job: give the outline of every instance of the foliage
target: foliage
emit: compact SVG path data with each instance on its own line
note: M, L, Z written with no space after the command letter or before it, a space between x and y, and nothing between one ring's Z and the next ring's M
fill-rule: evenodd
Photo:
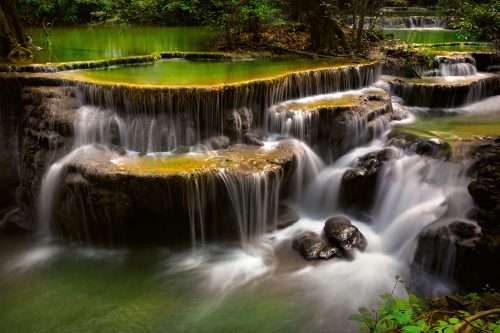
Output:
M358 330L372 333L391 332L416 333L454 333L461 324L466 323L472 324L474 328L480 331L496 333L500 333L500 315L496 314L489 315L470 321L466 318L471 318L471 313L465 310L445 309L435 309L429 304L428 300L410 294L408 299L398 297L393 294L396 286L399 282L403 282L397 275L395 286L391 294L386 293L380 296L384 301L378 310L362 307L358 309L359 313L349 316L349 319L362 323ZM478 310L483 302L483 298L475 292L462 297L469 305ZM484 295L492 295L497 301L500 297L500 294L488 289ZM434 318L438 315L437 319Z
M454 26L459 29L466 39L470 40L485 41L493 42L498 45L500 42L500 0L487 0L481 3L478 3L470 1L463 1L460 5L452 8L451 12L456 18Z

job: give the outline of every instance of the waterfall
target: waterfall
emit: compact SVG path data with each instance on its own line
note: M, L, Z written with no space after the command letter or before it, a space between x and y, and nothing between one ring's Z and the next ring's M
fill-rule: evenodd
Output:
M257 123L262 123L265 119L265 111L271 106L290 99L362 88L372 84L379 79L381 72L381 63L369 63L361 65L354 65L335 68L313 70L287 74L276 78L258 80L212 88L208 87L141 87L114 85L81 83L78 87L82 90L83 103L102 107L133 115L142 114L153 116L163 113L170 114L177 117L181 115L198 126L206 132L219 127L223 124L225 113L239 108L246 107L256 111L255 117Z
M277 219L277 213L279 197L280 182L281 178L280 175L270 174L263 172L246 176L236 175L221 171L218 176L223 180L226 187L235 213L240 241L243 248L248 244L255 240L256 237L261 236L268 230L274 229Z
M468 76L477 74L477 71L475 59L472 57L452 57L454 58L440 57L436 57L439 64L439 71L441 76Z
M448 24L448 18L444 17L417 16L411 16L409 17L382 17L377 19L376 24L382 28L391 29L445 29Z

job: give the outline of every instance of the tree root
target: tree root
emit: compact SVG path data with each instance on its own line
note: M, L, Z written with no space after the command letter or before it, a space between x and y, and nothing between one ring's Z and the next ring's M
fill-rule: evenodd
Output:
M24 47L20 44L19 44L13 48L9 53L7 57L8 58L31 58L33 57L33 53L28 48Z
M484 311L477 313L476 314L466 318L464 318L464 322L456 325L455 328L455 332L462 333L468 333L472 332L473 329L479 329L473 325L473 321L493 314L500 314L500 308L496 308L490 310Z

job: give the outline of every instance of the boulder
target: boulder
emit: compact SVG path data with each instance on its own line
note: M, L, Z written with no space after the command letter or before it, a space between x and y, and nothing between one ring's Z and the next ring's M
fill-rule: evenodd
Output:
M336 216L327 220L324 227L324 232L329 242L339 248L346 257L352 257L354 249L363 251L367 248L367 241L363 234L355 227L347 217L341 216Z
M378 178L385 162L396 159L399 155L398 150L392 147L388 147L378 151L369 153L359 158L355 166L347 170L342 177L340 203L343 208L357 212L368 211L371 207L374 200Z
M304 259L308 260L329 259L336 257L340 257L342 255L340 250L336 247L330 245L321 238L321 236L313 232L306 232L293 240L292 247L296 250L302 255Z
M482 261L481 256L483 249L481 228L474 222L463 220L457 220L449 222L439 221L433 223L422 230L418 237L418 243L412 265L412 269L422 270L427 273L443 278L457 281L463 289L467 289L476 284L480 275L477 274L478 264Z

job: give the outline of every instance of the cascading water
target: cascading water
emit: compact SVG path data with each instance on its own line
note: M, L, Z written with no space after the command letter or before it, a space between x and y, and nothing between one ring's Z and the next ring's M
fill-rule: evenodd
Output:
M264 109L264 120L256 123L265 127L268 140L262 149L272 145L272 141L283 136L294 136L301 152L288 189L288 204L301 213L298 222L284 230L275 231L283 176L265 171L237 175L221 168L216 175L224 184L234 215L234 222L240 241L239 246L211 244L206 239L205 202L213 193L212 185L201 180L190 183L186 200L188 204L191 242L196 250L168 261L168 275L188 271L190 278L197 277L202 288L226 296L238 288L243 291L251 280L252 287L282 291L290 302L312 310L312 317L295 327L296 331L321 332L328 330L347 332L355 331L355 324L345 319L360 306L376 306L379 302L378 295L393 289L395 275L407 275L414 260L420 232L435 224L446 225L457 219L464 220L473 203L466 189L471 180L467 163L456 163L418 155L411 151L393 148L397 153L393 159L385 161L377 177L373 201L363 216L369 216L369 223L341 205L343 177L348 170L355 168L366 155L386 148L386 131L391 128L390 120L376 113L367 117L351 114L336 154L313 150L319 119L315 112L291 112L286 108L299 101L289 99L321 94L306 98L310 102L328 98L339 90L350 90L371 84L375 76L353 79L358 83L344 85L333 80L324 87L325 74L318 74L311 82L305 81L292 89L295 79L285 80L265 93L257 107L249 101L263 90L242 90L229 112L240 110L248 103L246 111ZM83 86L87 100L107 108L85 106L80 109L74 125L73 151L51 165L44 178L40 195L42 228L48 232L53 211L57 205L58 189L68 163L81 154L104 150L116 159L123 157L112 150L136 156L143 154L150 156L171 150L182 145L193 146L212 134L222 134L224 102L217 98L203 100L201 94L196 101L188 99L176 100L177 106L162 92L128 95L126 90ZM306 266L291 249L291 241L304 231L321 232L326 219L337 214L347 215L369 241L365 252L356 252L352 261L333 259ZM419 282L419 289L428 294L441 293L453 276L454 248L449 248L437 275ZM468 75L472 63L458 62L440 67L442 75ZM213 108L207 115L211 128L203 130L198 116L203 108ZM395 292L403 297L407 292L400 285ZM175 109L182 105L191 110L183 114Z

